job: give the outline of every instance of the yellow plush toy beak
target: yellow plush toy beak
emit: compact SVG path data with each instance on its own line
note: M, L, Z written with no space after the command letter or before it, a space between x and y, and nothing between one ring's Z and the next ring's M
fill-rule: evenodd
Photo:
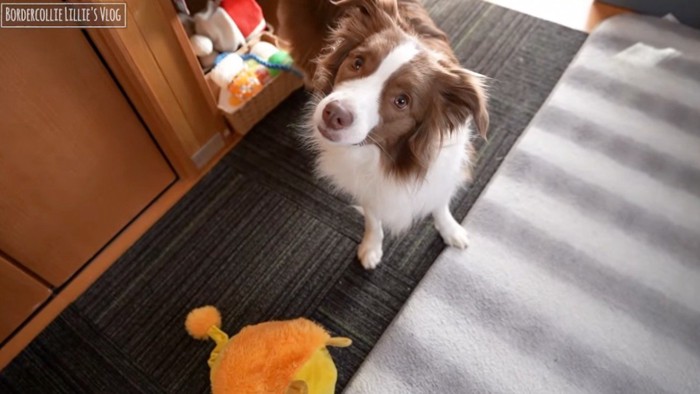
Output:
M324 394L333 394L335 390L335 385L337 378L337 370L331 357L326 347L322 347L315 352L311 357L297 372L294 377L294 380L287 391L287 394L295 393ZM327 346L346 347L351 344L351 340L347 338L341 338L337 337L328 339Z

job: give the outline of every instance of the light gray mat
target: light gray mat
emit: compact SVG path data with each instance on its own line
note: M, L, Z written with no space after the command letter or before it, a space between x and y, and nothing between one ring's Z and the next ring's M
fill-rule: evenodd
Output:
M700 32L662 20L626 15L609 21L595 31L465 220L473 241L467 251L446 250L426 275L348 386L346 393L461 393L484 392L540 393L700 393Z

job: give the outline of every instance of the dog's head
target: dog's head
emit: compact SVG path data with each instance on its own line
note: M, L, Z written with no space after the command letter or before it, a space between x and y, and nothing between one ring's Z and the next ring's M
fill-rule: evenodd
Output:
M313 80L314 89L322 98L315 107L311 120L317 137L325 143L340 145L374 144L379 146L387 156L384 162L389 171L398 175L423 175L437 147L444 137L462 126L472 117L479 134L485 135L488 124L485 93L479 76L460 67L449 51L441 51L439 43L446 43L443 33L436 29L416 32L413 24L407 24L399 16L396 0L341 0L334 3L347 8L345 15L331 34L330 44L319 57L316 74ZM426 45L418 38L419 33L423 39L430 34L439 39L435 47Z

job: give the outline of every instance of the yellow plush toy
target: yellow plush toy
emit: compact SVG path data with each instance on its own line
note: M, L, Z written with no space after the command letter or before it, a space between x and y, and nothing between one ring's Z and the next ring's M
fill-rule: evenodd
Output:
M212 338L217 344L210 356L208 363L211 369L210 376L213 394L269 394L334 394L337 375L337 371L326 346L347 347L352 343L348 338L332 337L320 326L306 319L301 318L287 321L273 321L245 327L236 335L229 339L227 334L220 330L221 316L217 309L211 305L195 309L188 314L185 325L189 334L198 339Z

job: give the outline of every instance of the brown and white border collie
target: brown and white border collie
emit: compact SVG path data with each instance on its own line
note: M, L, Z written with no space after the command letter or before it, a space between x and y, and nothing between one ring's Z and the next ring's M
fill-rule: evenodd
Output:
M374 269L382 258L383 227L392 232L404 231L417 219L432 213L437 230L448 245L464 249L468 243L467 233L449 212L449 203L454 193L467 180L472 153L470 120L483 137L488 125L485 94L480 76L462 68L451 49L445 34L438 29L418 0L280 0L278 8L279 35L291 44L291 55L305 74L305 81L316 97L308 116L309 140L318 153L316 170L337 188L351 195L364 212L365 232L358 250L358 258L366 269Z

